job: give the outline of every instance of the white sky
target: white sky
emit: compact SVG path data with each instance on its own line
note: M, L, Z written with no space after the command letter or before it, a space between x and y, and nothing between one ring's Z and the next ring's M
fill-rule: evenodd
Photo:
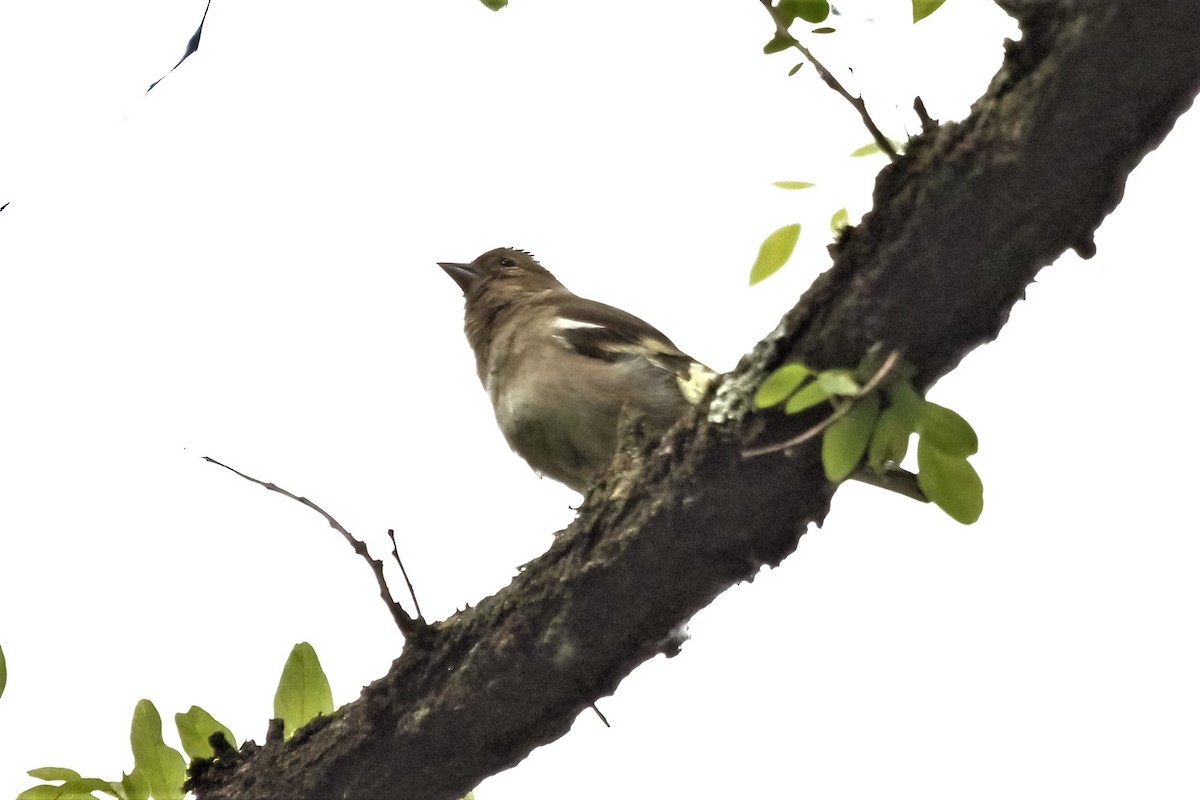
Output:
M55 764L110 778L131 767L127 727L136 700L148 696L167 719L197 702L245 738L262 739L279 670L295 641L314 643L342 704L386 671L401 645L364 565L314 513L200 461L205 454L314 499L383 553L394 526L427 616L440 618L499 589L570 520L574 493L534 476L502 443L461 333L461 295L433 262L470 259L495 245L526 247L575 291L634 310L714 368L730 369L826 265L827 217L842 204L863 213L878 160L844 157L869 139L851 109L786 55L762 56L770 22L755 0L678 3L520 1L497 15L468 0L338 3L214 2L200 52L147 96L142 91L176 61L204 2L83 1L0 6L0 204L0 328L5 385L0 470L6 528L0 553L0 636L11 674L0 708L0 799L33 784L24 770ZM778 569L732 590L695 618L682 656L645 665L600 705L614 728L585 713L568 736L477 789L480 800L631 795L980 798L1196 796L1200 709L1196 522L1190 370L1198 278L1190 254L1200 119L1192 112L1131 177L1123 206L1100 228L1095 260L1066 257L1041 275L997 342L976 352L931 394L976 424L987 503L982 522L965 529L932 509L857 485L839 492L829 519ZM937 118L961 118L997 67L1008 20L982 0L956 0L914 29L887 2L812 46L864 93L889 134L902 138L917 93ZM745 275L763 235L792 220L806 223L799 257L767 284L749 290ZM789 194L768 185L775 179L817 180L821 188Z

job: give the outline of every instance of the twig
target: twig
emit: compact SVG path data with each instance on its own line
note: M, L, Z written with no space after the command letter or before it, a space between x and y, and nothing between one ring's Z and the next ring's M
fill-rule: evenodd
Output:
M414 589L403 563L398 554L398 549L394 529L388 529L388 536L392 543L392 554L402 573L408 589L416 611L417 620L422 621L424 620Z
M914 100L914 111L917 115L922 125L922 132L928 132L938 126L938 121L931 118L928 113L921 97L917 95Z
M853 480L887 490L918 501L928 503L929 499L919 487L917 476L913 473L898 467L888 467L883 472L877 473L870 469L859 469L850 476Z
M590 707L595 713L599 718L606 728L611 728L611 726L605 715L600 711L597 705L594 702Z
M759 0L771 16L776 25L777 34L789 40L789 45L800 51L807 61L812 64L826 84L850 103L858 112L868 130L882 151L893 161L897 161L900 157L891 143L875 124L871 118L861 97L852 96L823 64L803 45L790 34L788 26L780 16L770 0Z
M821 422L791 439L781 443L775 443L747 449L742 452L742 458L750 458L791 449L810 440L824 431L853 408L859 400L873 392L899 362L901 353L897 350L892 350L885 359L879 368L856 395Z
M206 455L204 460L226 469L248 481L255 483L270 491L284 495L310 508L323 516L330 526L341 533L357 554L366 560L376 578L380 591L380 595L389 609L398 627L407 638L417 637L427 628L422 618L414 619L407 614L391 595L384 576L382 561L371 557L365 544L352 535L335 519L327 512L307 498L296 495L274 484L263 481L245 474Z

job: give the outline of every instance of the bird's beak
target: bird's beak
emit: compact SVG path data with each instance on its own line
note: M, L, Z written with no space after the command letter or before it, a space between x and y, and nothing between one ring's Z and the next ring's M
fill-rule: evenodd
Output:
M477 267L471 263L460 263L438 262L438 264L460 287L465 295L479 278L480 274Z

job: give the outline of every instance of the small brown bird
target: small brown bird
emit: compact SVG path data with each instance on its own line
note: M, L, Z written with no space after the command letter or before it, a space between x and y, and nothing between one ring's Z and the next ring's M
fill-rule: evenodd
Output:
M614 456L618 427L623 414L639 417L643 428L653 436L661 436L688 407L700 401L716 374L675 347L660 331L625 311L572 294L526 251L499 247L468 263L438 263L465 292L465 334L476 356L477 372L492 402L499 427L511 447L537 472L583 493Z

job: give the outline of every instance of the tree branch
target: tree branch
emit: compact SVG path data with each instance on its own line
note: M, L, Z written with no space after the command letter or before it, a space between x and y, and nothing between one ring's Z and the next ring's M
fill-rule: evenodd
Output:
M790 357L819 368L856 363L876 342L903 352L924 386L954 367L969 350L994 337L1033 276L1069 246L1089 253L1092 231L1120 199L1128 171L1163 138L1200 88L1200 4L1175 0L1110 0L1056 4L1008 1L1022 17L1024 39L1010 46L1004 66L967 120L921 135L877 180L874 210L844 238L835 265L819 278L777 329L723 379L715 397L693 411L652 450L623 450L580 508L578 519L501 592L431 628L428 639L410 644L388 673L322 725L216 765L196 789L199 798L454 798L568 731L576 715L613 690L635 667L671 645L673 631L725 590L790 555L809 524L823 520L832 494L811 441L789 454L742 460L741 449L771 425L773 438L787 438L788 418L752 413L751 396L765 374Z

